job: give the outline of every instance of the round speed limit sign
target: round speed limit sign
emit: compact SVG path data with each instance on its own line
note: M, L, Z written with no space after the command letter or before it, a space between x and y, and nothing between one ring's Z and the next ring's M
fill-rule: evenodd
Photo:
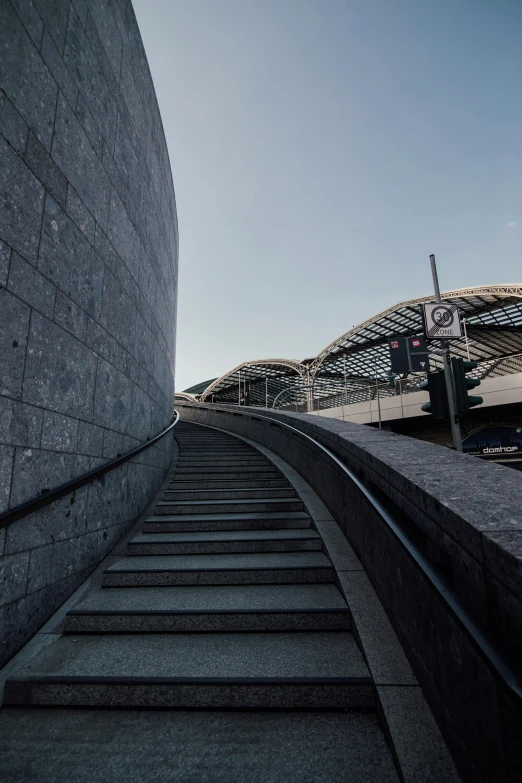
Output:
M459 339L462 335L459 311L456 304L436 303L423 304L425 328L427 339Z

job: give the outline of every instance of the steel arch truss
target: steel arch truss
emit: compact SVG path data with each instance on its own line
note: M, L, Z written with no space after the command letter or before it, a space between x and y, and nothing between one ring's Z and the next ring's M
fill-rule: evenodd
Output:
M200 398L201 401L251 405L252 406L271 407L276 397L284 390L288 390L285 402L301 403L306 399L307 383L307 367L299 361L288 359L264 359L244 362L238 365L209 385Z
M199 398L195 395L190 393L184 392L175 392L174 398L175 402L177 400L192 402L197 402Z
M321 398L321 407L328 407L366 400L372 397L376 382L380 385L379 394L395 394L395 389L386 390L387 376L390 367L388 341L390 337L418 335L422 333L421 304L435 300L433 295L402 302L378 314L343 334L319 353L310 366L310 373L314 386L314 398ZM519 371L522 364L522 284L482 286L449 291L442 294L442 300L456 303L466 320L470 358L479 362L476 377L491 377ZM467 359L467 343L463 340L452 342L452 354ZM442 366L437 350L441 346L434 341L430 362L432 370ZM422 377L412 375L405 381L403 391L414 391Z
M390 337L418 335L422 333L421 305L435 300L433 295L400 302L346 332L331 343L312 360L266 359L244 362L214 381L186 390L193 393L198 392L200 401L271 406L277 397L282 407L291 406L305 410L314 407L324 408L365 401L376 397L378 387L379 396L394 395L398 389L388 387L388 372L390 368L388 341ZM468 343L463 340L452 342L452 354L467 359L467 351L479 365L474 374L480 378L500 376L522 371L522 284L483 286L453 290L442 294L443 301L457 303L466 321ZM411 374L400 381L400 392L415 391L424 374ZM433 371L441 366L438 342L433 342L430 351L430 366Z

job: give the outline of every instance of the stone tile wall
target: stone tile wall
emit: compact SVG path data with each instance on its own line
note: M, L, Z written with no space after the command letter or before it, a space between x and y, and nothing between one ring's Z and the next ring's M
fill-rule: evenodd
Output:
M152 81L131 3L126 0L0 0L0 513L124 452L160 431L171 419L173 405L178 244L176 207L167 149ZM131 463L72 496L0 531L0 664L27 640L112 547L156 491L172 458L172 435Z
M449 610L414 561L342 469L311 442L263 417L289 424L327 447L378 496L458 599L466 612L494 643L520 683L522 679L522 514L520 506L521 473L428 443L365 426L316 416L248 408L224 410L222 406L177 404L183 419L222 428L259 442L286 460L311 484L343 530L365 568L401 641L465 781L511 783L519 780L522 767L522 704L504 684L454 612Z

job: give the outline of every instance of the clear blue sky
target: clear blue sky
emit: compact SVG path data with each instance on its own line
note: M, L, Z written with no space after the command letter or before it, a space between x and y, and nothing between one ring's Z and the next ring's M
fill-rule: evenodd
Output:
M180 266L176 386L178 390L219 374L250 358L311 356L344 331L397 301L432 292L428 256L436 253L442 290L476 284L517 282L522 279L522 2L517 0L133 0L151 69L167 138L176 191L180 234Z

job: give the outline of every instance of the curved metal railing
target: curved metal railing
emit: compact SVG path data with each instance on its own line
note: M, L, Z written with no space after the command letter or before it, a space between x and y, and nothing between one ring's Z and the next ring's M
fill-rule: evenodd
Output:
M156 443L171 431L179 420L179 412L174 409L174 417L170 425L157 435L141 445L93 470L42 494L37 498L27 501L8 510L0 515L0 529L7 527L14 522L42 508L79 489L87 484L111 471L132 459L148 448Z
M371 505L393 535L401 544L451 613L457 618L479 649L491 667L518 701L522 703L522 685L518 676L488 632L476 622L448 582L432 564L413 540L404 530L392 513L382 504L378 498L337 455L314 438L298 429L278 419L260 413L254 414L242 410L242 415L249 416L257 421L266 420L277 426L290 430L312 443L331 459L353 483ZM206 410L221 410L227 413L232 413L225 408L215 405Z

